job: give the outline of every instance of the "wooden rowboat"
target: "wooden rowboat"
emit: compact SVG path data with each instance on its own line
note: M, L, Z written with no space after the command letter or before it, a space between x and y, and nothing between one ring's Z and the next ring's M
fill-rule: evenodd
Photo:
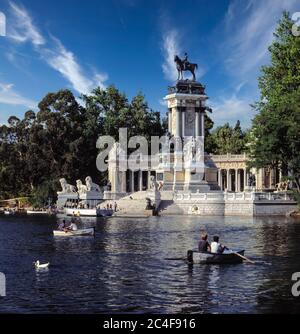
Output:
M95 232L95 228L88 228L84 229L79 229L75 231L66 231L54 230L53 232L54 236L66 237L75 236L94 236Z
M229 251L224 251L224 253L220 254L215 254L207 252L202 252L190 250L187 253L187 258L188 262L192 263L209 264L236 264L241 263L243 262L243 258L238 255L244 256L244 250L236 251L237 252Z

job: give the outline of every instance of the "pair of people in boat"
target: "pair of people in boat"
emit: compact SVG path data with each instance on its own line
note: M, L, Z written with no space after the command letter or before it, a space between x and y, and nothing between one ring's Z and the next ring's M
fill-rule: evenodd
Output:
M64 232L73 231L77 231L78 229L78 228L74 220L72 219L70 224L67 224L65 220L61 221L63 222L59 224L58 229L61 231L66 231Z
M201 234L201 238L199 242L198 247L199 252L209 252L215 254L221 254L228 248L220 243L219 242L219 236L214 236L212 241L211 244L208 242L208 235L205 231Z

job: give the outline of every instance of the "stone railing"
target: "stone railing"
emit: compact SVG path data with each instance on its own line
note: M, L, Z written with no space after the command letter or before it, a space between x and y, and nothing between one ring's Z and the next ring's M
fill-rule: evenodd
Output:
M235 154L217 155L210 155L211 157L214 162L240 162L247 161L248 159L247 155L245 153L243 154Z
M233 193L227 192L216 192L202 193L180 192L175 192L173 196L173 201L216 201L220 200L225 201L236 201L240 200L245 201L274 201L278 200L285 201L289 201L293 200L289 194L285 192L280 193L248 192Z

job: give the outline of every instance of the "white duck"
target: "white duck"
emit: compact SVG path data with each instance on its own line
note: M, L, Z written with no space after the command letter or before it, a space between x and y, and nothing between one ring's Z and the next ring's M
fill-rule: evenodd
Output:
M38 260L35 262L32 263L34 264L36 269L43 269L48 268L50 264L49 262L44 264L40 264L40 261Z

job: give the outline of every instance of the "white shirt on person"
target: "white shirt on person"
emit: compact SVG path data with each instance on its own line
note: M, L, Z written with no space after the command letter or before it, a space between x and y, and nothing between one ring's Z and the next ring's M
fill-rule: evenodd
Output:
M211 245L211 253L222 253L223 250L221 244L217 242L212 242Z

